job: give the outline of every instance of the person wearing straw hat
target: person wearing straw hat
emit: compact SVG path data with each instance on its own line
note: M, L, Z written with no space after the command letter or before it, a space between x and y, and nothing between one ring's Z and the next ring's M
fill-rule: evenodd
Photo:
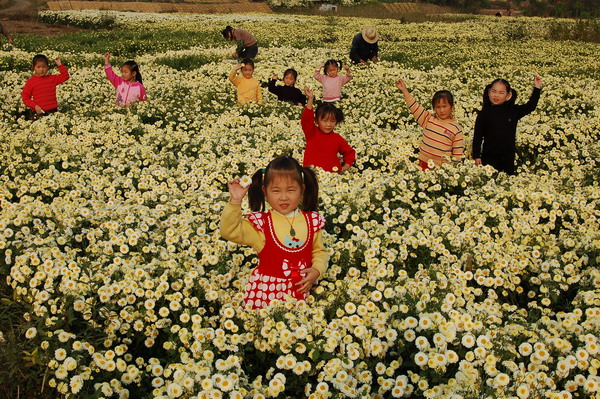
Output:
M379 36L377 30L373 27L364 27L361 32L355 35L352 41L352 44L350 52L350 57L353 62L357 64L366 64L370 61L376 62L378 55L378 44Z

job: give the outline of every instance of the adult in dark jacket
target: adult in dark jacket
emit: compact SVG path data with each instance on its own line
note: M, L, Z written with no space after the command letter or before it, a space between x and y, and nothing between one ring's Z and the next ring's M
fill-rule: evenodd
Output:
M362 31L353 37L350 53L350 57L353 62L357 64L366 64L370 61L377 62L378 52L378 44L379 36L377 30L372 27L365 27Z
M485 88L483 95L483 107L476 118L472 154L474 160L477 165L491 165L496 169L511 175L515 174L516 134L517 123L521 118L535 110L540 97L542 82L540 76L534 76L534 89L528 102L523 105L516 105L517 92L511 88L509 83L503 79L497 79Z

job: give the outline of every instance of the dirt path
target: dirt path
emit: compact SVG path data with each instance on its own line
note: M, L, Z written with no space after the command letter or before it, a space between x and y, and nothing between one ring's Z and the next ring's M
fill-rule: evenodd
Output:
M5 9L1 9L0 11L0 15L1 15L12 14L10 15L22 13L24 11L28 11L32 9L32 6L29 0L16 0L14 4L10 7Z
M12 34L18 33L31 34L43 36L53 36L80 31L83 29L73 27L58 25L51 25L40 23L36 21L26 20L3 20L2 25ZM15 38L15 45L18 45L18 38Z

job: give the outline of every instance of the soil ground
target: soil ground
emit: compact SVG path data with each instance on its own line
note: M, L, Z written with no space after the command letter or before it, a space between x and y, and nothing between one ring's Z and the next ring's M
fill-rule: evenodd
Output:
M42 36L53 36L79 31L82 29L68 26L56 25L51 25L40 23L34 20L0 20L2 24L11 34L18 33L23 33L34 34ZM0 39L3 39L1 35Z

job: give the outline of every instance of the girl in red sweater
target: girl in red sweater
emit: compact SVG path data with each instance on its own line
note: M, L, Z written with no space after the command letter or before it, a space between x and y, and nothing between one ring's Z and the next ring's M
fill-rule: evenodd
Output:
M304 155L303 165L320 167L327 171L342 173L350 169L356 158L356 152L346 141L343 137L333 131L337 123L343 122L343 112L330 103L321 103L314 112L314 92L310 89L305 87L305 92L308 98L308 101L301 118L301 124L306 140L306 145ZM341 155L342 161L339 160Z
M38 116L53 113L58 110L58 104L56 94L56 87L70 78L66 67L62 64L60 59L56 57L55 61L60 73L57 75L48 75L49 65L49 61L46 56L39 54L33 57L32 66L35 75L28 79L22 91L22 101Z

